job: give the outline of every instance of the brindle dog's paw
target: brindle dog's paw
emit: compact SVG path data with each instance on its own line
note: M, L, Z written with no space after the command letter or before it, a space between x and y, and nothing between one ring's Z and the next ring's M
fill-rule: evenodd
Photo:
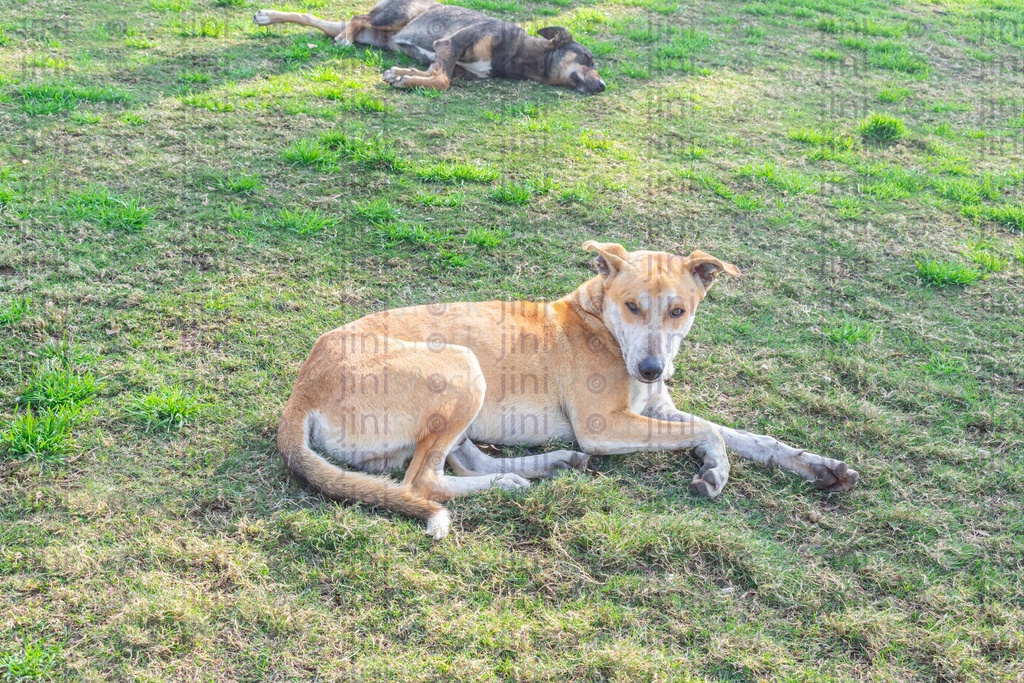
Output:
M860 477L858 472L848 467L846 462L829 459L822 459L822 462L813 465L812 469L815 475L812 485L816 488L835 492L849 490L856 485Z
M728 478L726 473L710 464L705 464L694 478L690 486L691 493L710 498L714 498L718 496L724 488Z
M494 479L492 485L507 491L511 491L528 488L530 485L530 481L518 475L510 473L505 473Z
M334 41L337 46L342 48L351 46L353 43L346 37L346 33L347 32L343 31L336 36L335 35Z

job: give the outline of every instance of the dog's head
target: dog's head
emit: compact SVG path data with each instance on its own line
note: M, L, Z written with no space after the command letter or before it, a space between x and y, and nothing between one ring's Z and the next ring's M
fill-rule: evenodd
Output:
M539 30L538 34L550 42L545 59L550 59L550 67L547 74L549 84L569 87L585 94L596 94L605 91L605 83L596 70L593 56L587 48L574 40L567 29L560 27L547 27Z
M696 251L685 257L662 252L641 251L627 252L620 244L586 241L582 248L597 252L596 266L603 281L603 294L600 313L605 324L620 346L629 376L641 382L655 382L672 374L672 361L693 323L696 308L721 272L735 277L741 274L736 267L701 251Z

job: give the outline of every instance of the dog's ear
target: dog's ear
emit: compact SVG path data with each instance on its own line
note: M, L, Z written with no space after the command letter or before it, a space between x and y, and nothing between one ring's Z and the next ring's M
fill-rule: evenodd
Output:
M626 260L628 253L620 244L614 243L601 243L591 240L589 240L583 243L582 248L585 250L598 252L598 256L595 262L600 274L607 279L613 275L626 267Z
M561 47L573 41L570 31L562 27L555 26L542 28L538 30L538 34L542 37L552 42L555 48Z
M684 268L693 274L696 279L700 282L706 291L710 288L719 274L724 273L737 278L740 274L739 269L734 265L723 261L700 250L696 250L684 259Z

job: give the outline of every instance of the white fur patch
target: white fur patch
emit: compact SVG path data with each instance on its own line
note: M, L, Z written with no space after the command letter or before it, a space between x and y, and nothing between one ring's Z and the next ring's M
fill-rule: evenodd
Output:
M491 60L480 60L473 62L457 62L458 65L479 78L485 78L489 77L491 70Z
M426 525L426 534L432 536L434 540L441 540L449 533L450 523L450 516L447 509L442 509L429 518Z

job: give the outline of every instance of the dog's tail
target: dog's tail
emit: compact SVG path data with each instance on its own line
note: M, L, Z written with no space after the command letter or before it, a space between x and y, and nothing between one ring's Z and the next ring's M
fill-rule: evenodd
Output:
M330 499L365 503L396 511L427 522L427 533L439 539L447 533L449 520L447 511L441 504L424 497L413 490L386 477L344 470L332 464L310 449L308 443L310 412L291 410L287 405L278 429L278 449L286 465L292 474Z

